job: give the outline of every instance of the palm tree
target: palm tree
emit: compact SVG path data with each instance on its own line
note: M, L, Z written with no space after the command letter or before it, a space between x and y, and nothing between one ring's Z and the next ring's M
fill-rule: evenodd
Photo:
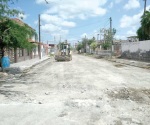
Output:
M141 20L141 24L144 29L144 32L148 35L150 35L150 12L149 11L145 11L145 14L141 17L142 19Z
M137 30L137 34L140 40L149 40L150 38L150 12L149 11L145 11L145 14L142 15L141 20L141 27Z

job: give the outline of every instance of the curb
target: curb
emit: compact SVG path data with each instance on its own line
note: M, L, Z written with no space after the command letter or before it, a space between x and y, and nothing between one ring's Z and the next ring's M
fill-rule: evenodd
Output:
M96 58L94 55L90 56L81 54L81 55L91 57L96 59L100 59L107 60L108 61L117 63L127 65L136 67L150 70L150 63L145 64L141 64L140 66L140 62L135 63L137 62L133 60L129 60L134 62L122 62L118 60L120 59L114 59L100 58ZM128 61L127 59L126 61ZM143 63L145 63L144 61ZM142 63L142 62L141 61L141 63ZM139 63L139 64L138 65L138 63Z
M29 67L31 68L43 62L49 60L47 59L52 59L49 57L41 61L37 62L31 66Z
M141 64L136 64L136 62L121 62L118 60L114 60L108 59L108 61L115 62L116 63L123 64L136 67L146 69L150 69L150 62L149 64L145 64L141 65L143 64L139 65ZM137 61L137 63L138 63L138 62Z
M28 70L33 67L43 62L48 60L49 59L51 58L49 56L48 58L41 60L40 60L29 66L21 67L11 67L4 69L4 72L6 72L10 74L18 74L26 71L27 70Z

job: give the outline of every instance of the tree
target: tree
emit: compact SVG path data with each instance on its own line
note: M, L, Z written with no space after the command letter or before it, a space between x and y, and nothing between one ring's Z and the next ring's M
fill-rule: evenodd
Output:
M105 50L109 49L109 47L110 49L113 43L113 38L116 33L116 29L114 27L110 33L110 29L107 30L107 32L105 32L104 37L104 41L106 42L102 43L102 48Z
M141 27L137 30L137 34L140 40L149 40L150 38L150 12L149 11L145 11L145 14L142 15L141 20Z
M148 35L144 32L144 28L140 27L139 28L137 31L137 34L140 41L142 40L146 40L150 39L150 36Z
M102 48L105 50L109 49L111 47L111 43L109 42L104 42L106 43L102 43Z
M88 39L87 38L83 38L82 40L82 44L84 49L85 54L86 52L86 47L88 43Z
M96 42L92 42L90 46L90 47L94 50L94 52L97 47L97 43Z
M80 42L79 42L76 49L78 52L83 48L83 44Z
M93 42L97 42L95 41L95 37L93 37L93 38L88 40L87 44L90 46Z
M105 50L109 49L111 47L112 41L111 42L112 39L111 38L112 36L109 30L108 32L104 34L104 41L106 42L102 43L102 48Z
M12 9L9 5L14 4L14 1L18 2L16 1L18 0L1 0L0 3L0 20L2 20L6 18L17 16L17 15L22 13L22 12L16 9Z
M28 40L34 35L36 35L36 32L30 27L25 24L23 25L22 26L13 20L9 19L6 19L6 20L0 23L0 42L2 46L3 47L7 47L5 46L9 47L18 48L16 47L20 48L24 48L31 49L32 47L32 46L29 42Z
M37 35L36 32L29 26L26 24L22 23L20 24L15 21L9 18L15 16L16 16L21 13L21 12L15 9L11 9L9 5L14 4L14 0L1 0L0 5L0 45L2 50L6 47L13 47L14 49L19 48L26 48L30 50L35 46L27 41L34 35L38 36ZM4 53L1 54L4 55Z

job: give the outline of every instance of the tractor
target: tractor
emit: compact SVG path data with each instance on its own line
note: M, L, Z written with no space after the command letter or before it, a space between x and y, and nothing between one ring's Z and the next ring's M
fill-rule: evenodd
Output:
M55 53L55 60L58 61L71 61L72 59L72 52L70 48L70 42L69 44L66 40L66 42L62 42L57 45L57 51Z

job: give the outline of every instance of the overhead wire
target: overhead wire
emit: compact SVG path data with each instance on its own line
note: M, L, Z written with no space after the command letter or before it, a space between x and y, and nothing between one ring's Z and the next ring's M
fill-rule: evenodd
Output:
M68 37L72 36L71 37L73 36L74 37L79 37L79 35L77 34L68 34L69 36ZM88 36L94 36L95 33L90 33L92 34L88 34ZM86 27L86 32L88 32L92 30L88 28L92 28L91 27L87 28L89 29L88 31ZM95 27L96 25L96 27L100 25L97 23L96 23ZM100 28L99 28L95 30L100 30ZM57 30L58 32L63 30ZM43 34L47 34L49 33L45 33ZM104 21L107 19L103 20ZM107 23L107 22L106 21L106 23ZM82 28L83 28L83 27L82 26ZM60 33L60 35L61 35L61 34Z
M100 29L100 27L97 29L95 30L97 31L99 32L93 33L87 35L89 36L93 36L97 33L99 33ZM104 29L107 25L108 27L109 22L108 21L110 20L106 21L105 26L104 24ZM75 36L74 37L79 35L72 34L68 34L71 36ZM95 26L100 26L100 25L99 24ZM87 33L87 28L86 31ZM90 29L90 31L91 31L91 30Z
M102 21L101 19L94 22L89 23L84 25L80 25L80 27L75 27L71 29L78 29L89 26L89 25L92 25L99 26L99 25L100 24L95 22L100 22L98 21L102 22L106 20L106 16ZM46 4L47 4L51 5L52 4L50 3L55 4L61 5L63 3L59 2L61 1L57 2L47 0L45 0ZM69 36L72 35L70 36L74 36L74 34L69 34ZM57 31L61 31L63 30L59 30ZM89 28L90 28L91 27L89 27ZM86 27L86 29L87 29L87 28ZM97 25L97 24L98 24L98 25Z
M73 28L76 29L88 26L90 25L99 24L102 22L106 21L106 19L104 20L98 19L100 20L98 20L94 22L89 23L84 25L80 25L80 27Z
M108 19L108 17L105 17L104 19L97 20L93 22L91 22L87 24L81 25L79 27L75 27L71 29L80 29L88 26L88 29L90 29L91 27L89 27L89 26L91 26L91 25L100 26L101 24L100 23L102 23L102 22L106 22L104 26L104 28L107 27L108 24L108 21L106 21ZM58 4L59 5L63 4L59 2L50 1L46 0L47 1L46 3L48 4L51 4L52 3L52 4ZM79 36L75 34L69 34L69 36L74 36L75 37L75 36ZM90 36L94 35L95 33L89 34ZM58 30L58 31L62 31L62 30ZM100 30L100 27L99 28L98 30ZM37 28L37 25L36 25L36 28ZM86 28L86 31L87 31L87 28ZM48 33L45 33L48 34ZM99 22L101 22L99 23ZM91 31L91 30L90 30Z

